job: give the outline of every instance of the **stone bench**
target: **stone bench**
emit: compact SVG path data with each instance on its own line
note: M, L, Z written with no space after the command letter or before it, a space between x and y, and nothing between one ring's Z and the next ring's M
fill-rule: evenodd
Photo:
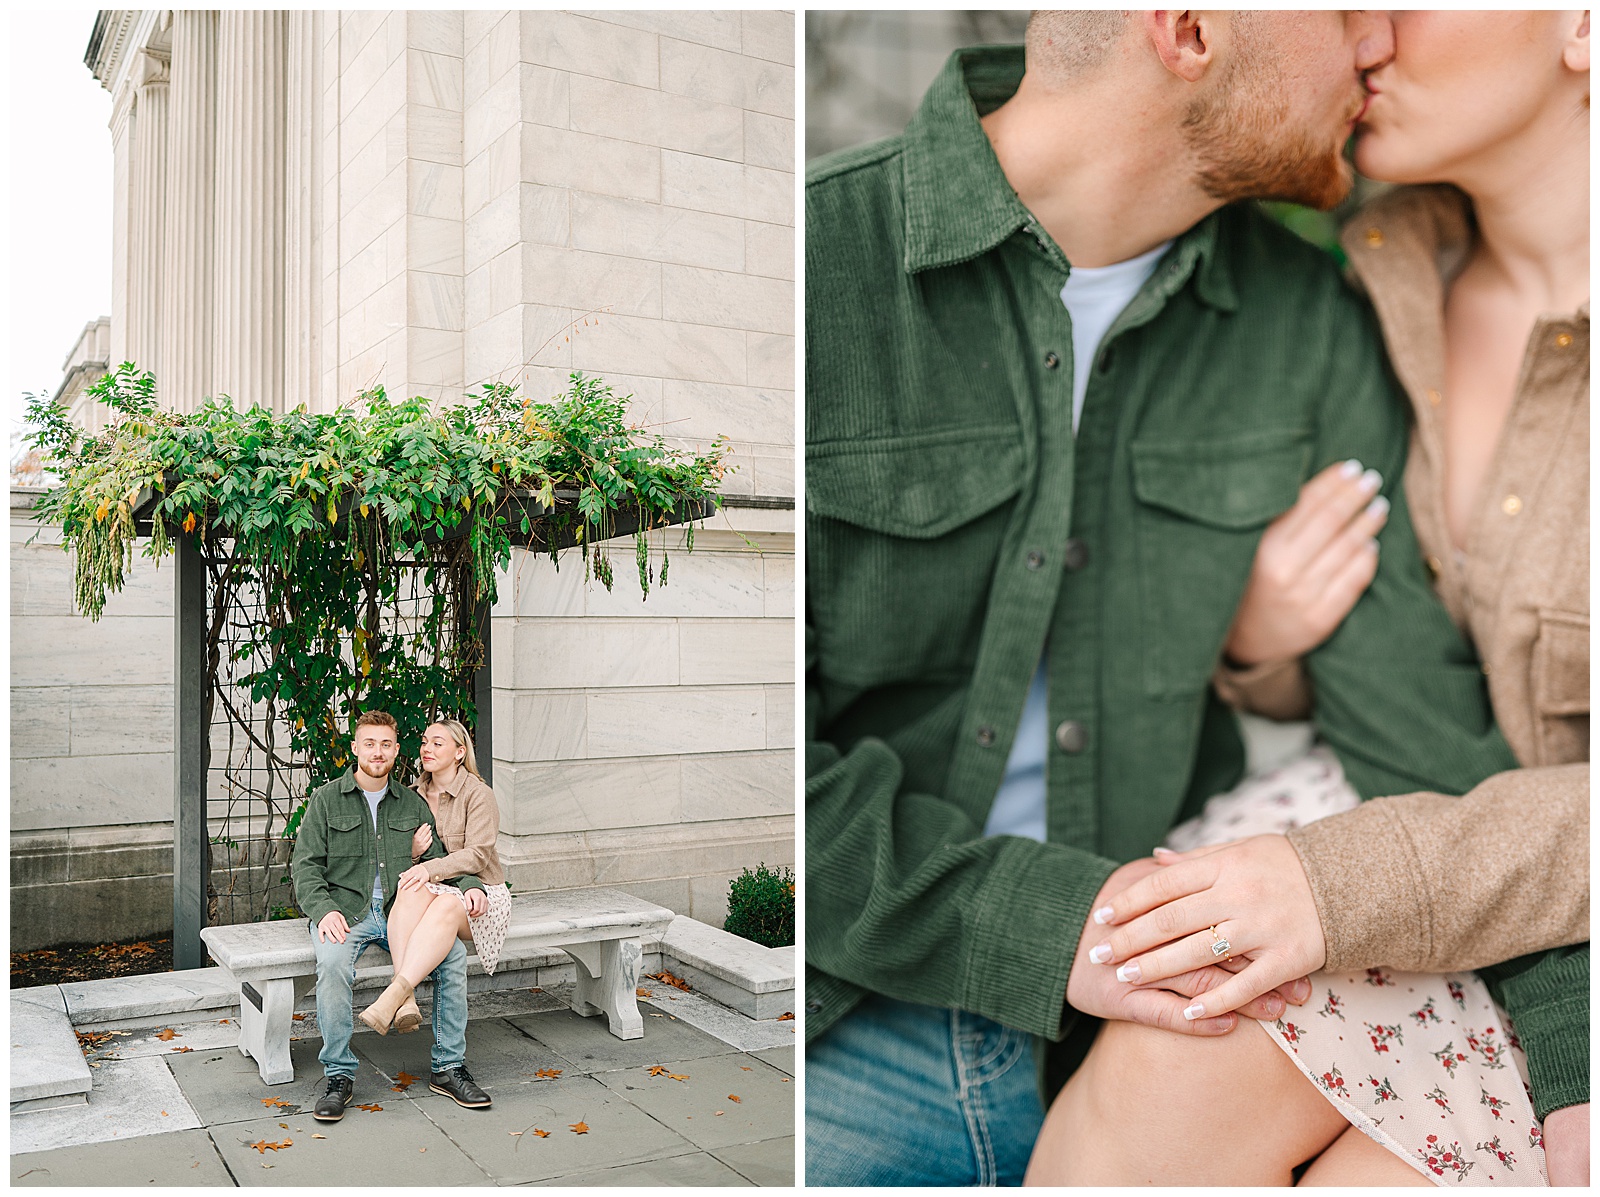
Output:
M570 1003L576 1013L587 1016L605 1014L611 1033L625 1040L643 1036L643 1021L637 1005L636 989L643 952L641 936L662 934L674 918L672 911L614 889L584 889L513 896L509 931L499 958L506 961L535 949L560 948L575 960L576 984ZM305 992L315 979L315 953L305 919L203 928L201 934L213 959L239 988L239 1051L256 1059L264 1084L279 1084L294 1080L289 1047L297 981ZM364 962L388 959L380 950L367 949L356 977L372 972Z

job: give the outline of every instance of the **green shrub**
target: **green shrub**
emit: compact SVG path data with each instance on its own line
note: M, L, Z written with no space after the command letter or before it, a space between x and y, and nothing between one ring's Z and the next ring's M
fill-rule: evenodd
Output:
M785 868L777 871L768 869L763 861L754 872L747 868L730 883L728 906L729 912L724 926L725 930L767 947L789 946L795 944L795 882L792 870Z

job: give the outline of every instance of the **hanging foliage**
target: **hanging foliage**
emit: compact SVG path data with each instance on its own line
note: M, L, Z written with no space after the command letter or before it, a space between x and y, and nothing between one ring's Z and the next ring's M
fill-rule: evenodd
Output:
M721 438L704 455L682 451L626 422L626 401L599 380L574 373L566 390L547 402L531 402L506 385L488 384L454 407L415 398L396 402L376 388L333 413L238 411L226 397L209 400L192 415L160 409L153 377L129 362L89 390L118 415L101 434L85 435L56 402L36 397L29 406L32 437L61 483L39 498L38 514L59 527L75 561L75 602L93 620L128 576L141 517L152 520L146 556L172 553L174 535L195 536L207 561L212 700L238 705L236 725L247 728L272 769L307 769L311 788L345 769L354 713L369 706L414 713L458 712L474 725L470 676L483 657L473 614L495 600L495 569L508 566L513 541L546 547L553 559L562 544L580 545L584 570L610 589L614 571L603 541L619 523L636 527L634 561L642 594L667 581L666 555L655 577L648 533L715 505L727 447ZM402 722L402 755L414 757L421 729ZM247 604L252 617L242 622L227 615Z

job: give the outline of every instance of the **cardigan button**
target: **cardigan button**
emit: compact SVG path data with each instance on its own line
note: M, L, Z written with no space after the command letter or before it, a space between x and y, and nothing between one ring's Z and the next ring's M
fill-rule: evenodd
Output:
M822 1003L817 999L808 999L805 1003L805 1010L809 1013L818 1013L822 1008Z
M988 726L983 726L978 729L976 736L977 743L982 747L987 748L994 744L996 737L994 729Z
M1044 359L1044 363L1047 368L1054 370L1060 365L1060 358L1055 352L1051 351L1045 354Z
M1037 571L1042 568L1044 561L1044 555L1040 552L1035 550L1028 553L1026 559L1026 566L1031 571Z
M1055 733L1055 740L1061 751L1070 754L1077 754L1083 750L1087 742L1086 731L1080 722L1068 719L1057 726Z
M1065 568L1071 571L1076 571L1084 567L1088 560L1088 551L1085 542L1078 538L1071 538L1065 543L1063 560Z

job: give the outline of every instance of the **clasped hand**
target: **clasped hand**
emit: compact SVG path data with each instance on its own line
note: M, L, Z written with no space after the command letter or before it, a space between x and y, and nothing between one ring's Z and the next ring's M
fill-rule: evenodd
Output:
M1310 984L1304 978L1324 966L1327 948L1310 887L1293 846L1282 835L1262 835L1181 854L1160 850L1137 877L1113 889L1122 869L1109 880L1089 917L1080 951L1090 970L1130 990L1159 984L1194 997L1181 1011L1184 1021L1216 1021L1228 1011L1240 1011L1255 1017L1276 1017L1283 1007L1265 1016L1254 1012L1274 991L1299 1005L1310 995ZM1212 927L1229 944L1226 971L1217 969ZM1176 980L1204 975L1203 984L1173 985Z

